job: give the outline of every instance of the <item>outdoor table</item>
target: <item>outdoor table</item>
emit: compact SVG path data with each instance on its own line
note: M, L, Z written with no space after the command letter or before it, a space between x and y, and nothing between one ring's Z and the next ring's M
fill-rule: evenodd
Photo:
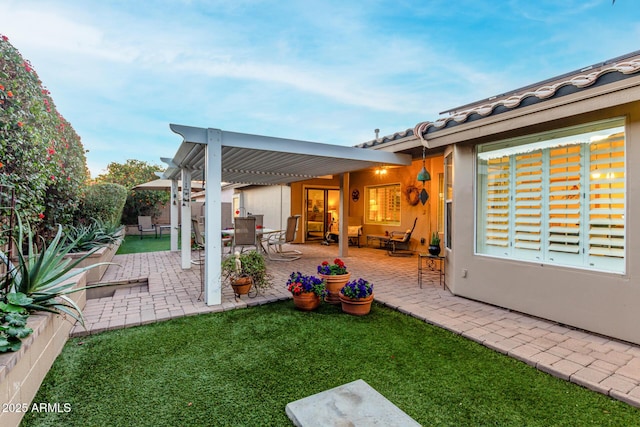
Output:
M256 247L260 247L265 254L267 251L263 244L263 237L266 235L277 233L281 232L283 230L269 229L271 228L256 227ZM222 231L222 236L229 236L233 237L235 233L235 229L226 229Z
M438 272L439 276L440 285L443 285L443 290L445 286L445 261L447 259L443 256L437 255L432 255L429 253L418 253L418 282L421 289L422 287L422 277L425 270L430 271ZM425 261L425 265L423 269L423 259Z

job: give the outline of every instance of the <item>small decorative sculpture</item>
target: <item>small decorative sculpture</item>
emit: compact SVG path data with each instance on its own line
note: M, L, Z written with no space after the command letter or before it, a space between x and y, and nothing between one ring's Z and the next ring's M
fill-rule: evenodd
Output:
M236 276L240 277L242 270L242 264L240 258L240 252L236 251L234 255L235 255L235 270Z

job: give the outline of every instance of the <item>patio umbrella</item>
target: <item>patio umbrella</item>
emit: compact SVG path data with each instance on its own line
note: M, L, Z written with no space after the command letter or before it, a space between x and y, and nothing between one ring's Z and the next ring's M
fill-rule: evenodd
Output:
M155 180L140 184L132 188L138 190L164 190L169 191L171 188L171 180L167 179L155 179ZM191 186L192 190L200 190L204 189L204 185L202 181L192 181ZM181 188L182 187L182 183L179 179L178 183L178 187Z

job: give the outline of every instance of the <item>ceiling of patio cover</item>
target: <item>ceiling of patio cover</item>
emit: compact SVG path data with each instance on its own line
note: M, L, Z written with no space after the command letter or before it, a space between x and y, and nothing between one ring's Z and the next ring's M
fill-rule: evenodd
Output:
M412 158L408 155L355 147L350 147L232 132L170 124L171 130L183 137L183 141L173 158L162 158L169 166L162 176L166 179L180 179L181 169L192 169L192 180L202 180L204 175L205 157L205 148L207 143L220 143L222 154L222 181L229 183L266 185L284 184L327 175L334 175L384 165L409 165Z

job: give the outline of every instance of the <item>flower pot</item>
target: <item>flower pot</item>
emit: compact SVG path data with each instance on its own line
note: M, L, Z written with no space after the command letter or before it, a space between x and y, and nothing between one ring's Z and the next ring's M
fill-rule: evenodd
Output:
M340 291L349 280L350 278L350 273L339 275L329 275L319 274L319 277L323 279L326 283L327 296L325 298L325 302L336 305L340 303Z
M313 292L304 292L299 295L293 294L293 298L294 304L297 309L304 311L310 311L314 310L319 307L321 301L320 297Z
M374 296L373 294L367 297L355 299L347 297L340 293L339 297L342 307L342 311L348 314L359 316L367 315L370 311Z
M236 295L244 295L248 294L252 286L253 282L251 277L242 277L232 280L231 285Z
M441 249L439 245L429 245L428 250L429 253L434 256L438 256L440 253Z

